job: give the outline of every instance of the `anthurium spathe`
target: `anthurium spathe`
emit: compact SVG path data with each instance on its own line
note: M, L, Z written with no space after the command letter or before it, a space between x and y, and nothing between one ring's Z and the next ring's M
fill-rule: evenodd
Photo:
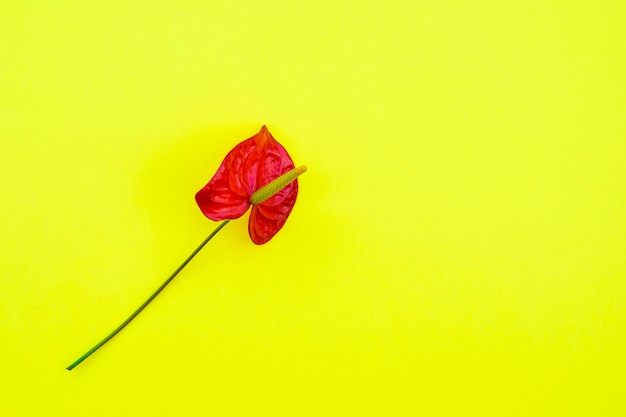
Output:
M240 218L252 204L249 222L249 235L255 244L263 244L270 240L282 227L292 210L295 203L298 191L297 177L306 171L306 166L296 167L284 147L273 138L264 125L257 134L235 146L228 154L209 183L196 194L196 202L204 214L209 218L216 221L222 221L216 228L186 259L144 303L138 308L121 324L101 341L65 369L72 370L111 339L131 322L180 272L211 239L232 219Z
M298 183L296 177L305 171L305 167L296 168L291 158L283 146L275 139L264 125L257 134L240 143L228 153L212 179L196 195L196 201L202 212L209 218L216 221L239 218L253 205L249 220L249 235L253 242L260 245L270 240L282 227L290 214L295 203L298 191ZM279 183L276 192L261 201L263 195L257 194L253 200L254 192L259 192L273 181L277 181L282 176L284 184Z

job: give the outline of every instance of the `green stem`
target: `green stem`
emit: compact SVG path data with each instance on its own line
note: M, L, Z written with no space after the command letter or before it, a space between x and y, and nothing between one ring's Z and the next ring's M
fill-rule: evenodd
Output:
M65 369L70 371L82 362L106 343L118 333L127 325L153 300L178 274L195 256L229 221L230 220L224 220L187 258L167 279L154 293L121 324L102 340Z

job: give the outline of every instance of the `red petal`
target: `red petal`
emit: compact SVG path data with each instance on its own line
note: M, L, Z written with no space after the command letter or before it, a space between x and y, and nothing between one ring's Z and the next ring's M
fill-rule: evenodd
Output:
M274 139L264 125L257 134L239 144L228 153L218 170L209 183L196 194L196 201L202 211L206 216L215 221L237 218L244 214L250 204L250 197L254 192L295 167L293 162L284 147ZM263 244L272 238L284 224L294 205L298 188L296 180L269 199L253 208L249 223L249 234L254 243Z
M296 179L290 184L273 197L260 204L253 206L250 217L248 228L250 237L254 243L260 245L269 241L283 226L292 210L296 200L298 191L298 184ZM275 197L280 197L277 202Z

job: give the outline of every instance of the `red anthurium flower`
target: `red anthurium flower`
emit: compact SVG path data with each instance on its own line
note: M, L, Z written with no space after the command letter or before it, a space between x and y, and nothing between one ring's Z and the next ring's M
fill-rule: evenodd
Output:
M249 235L255 244L263 244L270 240L282 227L290 214L295 203L298 191L297 176L306 170L305 166L296 168L288 153L280 143L276 141L264 125L258 133L237 145L227 155L211 180L195 196L197 204L206 216L215 221L239 218L253 205L248 225ZM260 191L276 180L274 191ZM277 179L283 178L281 185Z
M147 300L129 316L126 320L92 348L65 369L72 370L109 341L130 323L181 271L208 242L232 219L240 217L248 210L249 206L253 206L249 221L249 235L255 244L263 244L270 240L283 226L295 203L298 190L297 177L307 170L304 166L296 168L285 149L272 136L264 125L257 134L239 144L230 151L209 183L198 192L195 197L200 208L207 217L216 221L224 220L185 260Z

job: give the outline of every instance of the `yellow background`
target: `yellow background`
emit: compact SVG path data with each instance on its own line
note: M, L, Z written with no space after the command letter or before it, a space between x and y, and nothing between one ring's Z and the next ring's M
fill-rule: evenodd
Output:
M622 1L305 1L220 1L3 1L0 5L0 377L0 416L446 416L624 416L626 377L626 7ZM258 131L263 122L308 172L301 178L298 202L284 229L268 244L257 248L247 237L247 215L228 225L130 327L72 372L63 369L125 318L216 226L197 210L193 195L208 181L229 149Z

